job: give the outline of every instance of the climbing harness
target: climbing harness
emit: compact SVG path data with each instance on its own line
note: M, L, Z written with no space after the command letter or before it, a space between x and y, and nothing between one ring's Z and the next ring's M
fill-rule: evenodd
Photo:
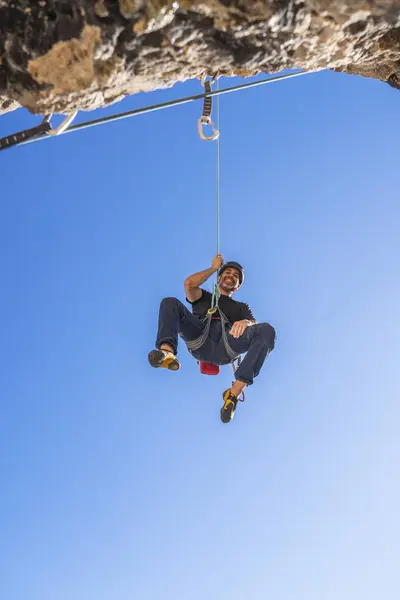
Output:
M77 113L76 110L73 114L67 115L60 125L55 129L52 128L51 123L52 114L46 115L40 124L31 128L10 135L0 139L0 151L30 141L35 141L46 136L56 136L65 132L74 119Z
M204 345L207 340L210 332L211 323L214 318L212 314L207 313L201 320L205 323L205 327L203 331L199 337L192 341L185 342L190 352L193 352L198 350ZM228 356L231 361L236 361L239 355L233 350L229 344L228 340L227 331L227 326L231 325L226 317L223 312L219 308L219 314L221 323L222 337L225 348Z
M322 71L325 69L314 69L316 70L294 72L267 78L238 85L223 89L219 89L212 91L185 97L157 104L147 106L129 111L95 119L63 128L63 131L58 131L57 136L72 133L100 125L165 109L195 101L204 99L208 97L218 96L277 82ZM40 131L38 136L35 131L35 135L23 137L13 143L7 143L3 141L14 136L9 136L0 141L0 150L8 149L12 146L23 145L41 141L47 140L54 135L43 135ZM23 134L32 130L26 130ZM20 134L12 134L17 136Z
M231 325L223 312L219 308L219 312L221 323L222 337L225 348L231 363L234 375L241 363L242 359L240 354L238 355L229 345L227 333L227 326ZM206 326L201 335L195 340L186 342L187 348L191 354L195 351L200 349L206 343L210 330L212 320L216 318L208 314L201 319L205 322ZM220 370L219 366L199 360L198 361L201 373L205 375L218 375ZM243 390L239 399L243 403L245 400L245 394Z

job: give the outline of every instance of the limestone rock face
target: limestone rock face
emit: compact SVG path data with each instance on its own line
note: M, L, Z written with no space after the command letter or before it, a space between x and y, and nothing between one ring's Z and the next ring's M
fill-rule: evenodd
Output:
M178 82L208 74L249 76L260 72L275 73L290 68L309 70L326 68L378 79L400 89L400 0L92 0L0 0L0 112L5 112L21 105L36 113L59 112L65 113L75 109L89 110L115 102L130 94L169 87Z

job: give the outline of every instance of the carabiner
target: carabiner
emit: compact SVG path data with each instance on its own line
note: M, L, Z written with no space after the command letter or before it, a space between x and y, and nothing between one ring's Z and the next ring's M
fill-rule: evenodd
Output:
M55 129L51 129L45 133L48 135L56 136L63 133L69 126L75 118L78 112L79 111L74 111L74 112L66 116L65 118L59 126ZM50 123L53 115L52 113L50 114L45 116L43 122L45 122Z
M214 123L211 120L211 118L203 115L198 121L198 132L201 139L207 141L211 141L216 140L219 136L220 132L214 127ZM203 131L203 127L204 125L208 125L212 127L213 131L211 135L210 136L206 136Z
M211 119L212 105L212 96L208 95L211 91L211 86L214 80L215 79L209 80L202 76L201 83L205 90L205 95L203 108L203 112L201 117L198 121L198 132L201 139L207 141L211 141L216 140L219 136L219 132L214 126L214 124ZM209 136L205 135L203 128L205 124L212 127L212 134Z

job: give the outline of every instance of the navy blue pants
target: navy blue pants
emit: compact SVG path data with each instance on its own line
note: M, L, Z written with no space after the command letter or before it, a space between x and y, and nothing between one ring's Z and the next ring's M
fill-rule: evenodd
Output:
M239 355L247 353L235 374L236 379L249 385L253 384L253 379L258 375L265 360L269 353L274 347L276 334L274 329L269 323L258 323L248 327L240 338L235 338L228 333L230 328L227 324L228 342L231 348ZM178 347L178 335L184 342L193 341L204 331L205 324L195 316L176 298L166 298L161 301L159 316L158 333L156 343L157 348L166 343L170 345L176 355ZM221 322L216 320L211 323L210 332L207 341L199 350L190 352L196 359L202 361L217 365L229 364L231 360L226 351L222 336Z

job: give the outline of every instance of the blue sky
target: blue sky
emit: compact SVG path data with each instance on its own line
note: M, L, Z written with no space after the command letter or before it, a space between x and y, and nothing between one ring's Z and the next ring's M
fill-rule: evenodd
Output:
M277 345L229 426L219 423L220 396L232 379L228 367L216 378L201 376L195 363L181 346L182 370L178 373L152 371L146 357L154 343L159 302L163 296L183 297L183 278L209 265L215 251L215 146L198 140L196 123L203 105L195 103L1 153L1 359L0 476L1 494L0 595L8 600L159 600L213 600L314 600L397 599L400 593L397 568L400 549L399 484L399 302L400 208L397 181L400 95L382 83L333 73L322 73L221 97L221 249L225 258L244 263L247 281L237 297L249 303L259 321L270 321L278 331ZM139 95L95 114L108 114L201 91L196 81L169 90ZM1 117L1 136L38 120L22 111Z

